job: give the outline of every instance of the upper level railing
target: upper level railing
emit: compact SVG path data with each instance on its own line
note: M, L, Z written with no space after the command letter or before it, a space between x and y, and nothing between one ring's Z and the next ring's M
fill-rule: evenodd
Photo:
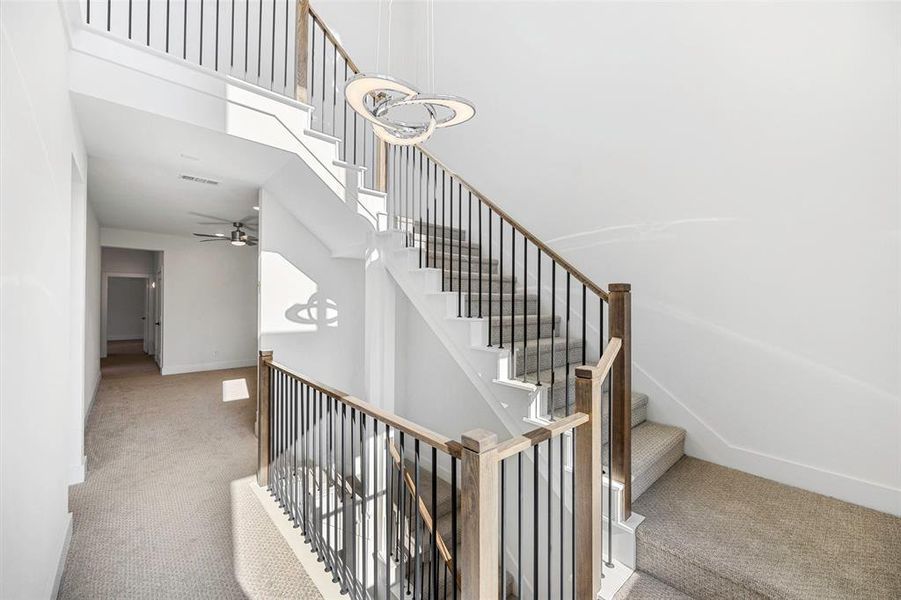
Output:
M341 588L350 598L373 599L402 597L483 599L518 597L590 598L599 590L603 567L603 504L601 478L601 388L622 348L621 339L612 339L597 366L581 368L575 410L571 415L499 443L495 433L479 429L462 434L459 443L305 376L275 361L270 351L260 353L257 410L259 439L258 484L266 486ZM608 530L607 565L612 552L612 530Z

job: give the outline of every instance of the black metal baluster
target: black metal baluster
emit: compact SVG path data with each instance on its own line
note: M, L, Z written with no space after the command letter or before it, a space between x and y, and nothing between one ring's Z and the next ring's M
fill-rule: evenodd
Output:
M216 8L215 29L216 29L214 38L215 52L214 66L214 70L218 71L219 57L219 22L220 4L219 0L216 0ZM274 48L274 30L273 32L273 50ZM274 12L273 13L273 20L274 18Z
M523 535L522 518L523 489L522 470L522 452L518 452L517 457L518 491L517 496L518 500L517 521L517 598L523 598L522 591L523 582L522 569L522 539Z
M452 544L452 561L454 573L452 573L453 591L453 600L457 600L458 596L458 589L457 576L458 562L457 549L458 545L457 522L458 517L457 482L457 459L451 455L451 494Z
M106 26L108 33L111 29L111 0L107 0L107 26Z
M86 0L86 20L87 24L91 24L91 4L90 0Z
M132 0L128 0L128 39L132 39Z
M413 588L414 600L418 600L421 598L422 566L422 560L420 526L420 516L417 499L420 494L420 439L414 439L414 490L411 503L411 511L414 516L414 555L416 562L414 570Z
M301 525L304 542L308 544L309 538L308 504L307 499L307 466L308 462L307 443L307 417L306 394L307 386L301 381L299 387L300 432L301 444L300 442L301 458L300 482L302 502L301 505Z
M347 464L346 459L346 429L347 405L342 402L341 405L341 477L340 481L341 491L342 535L342 545L341 586L340 593L344 594L348 593L348 582L350 581L348 559L348 537L346 489L347 485L346 468Z
M537 386L541 386L541 364L540 359L541 355L540 350L541 329L542 325L541 298L542 293L541 282L541 262L542 252L540 247L536 246L537 256L537 299L536 322L536 374ZM553 419L553 412L550 417ZM524 307L525 305L525 295L524 297Z
M292 437L293 433L292 429L293 419L292 413L293 405L292 390L294 378L290 375L286 375L285 395L286 399L286 417L285 464L286 478L285 482L286 492L286 510L289 520L293 521L293 510L294 506L293 487L293 464L291 457L293 448L292 443Z
M552 529L552 516L553 496L552 492L553 458L553 438L547 440L547 507L547 549L547 596L550 600L552 591L552 562L553 558ZM538 531L536 527L536 536Z
M187 60L186 59L187 37L187 1L185 0L183 7L183 59Z
M333 554L334 550L331 545L330 537L332 512L331 507L331 489L334 481L332 473L332 466L331 462L332 456L332 397L326 394L325 401L325 453L324 466L325 472L324 476L325 482L325 520L324 553L326 559L325 572L331 572L333 563Z
M167 54L169 52L170 34L170 0L166 0L166 20L165 43L165 50Z
M146 21L146 45L150 46L151 8L151 4L150 0L147 0Z
M551 264L551 345L550 349L551 359L551 386L547 393L548 397L548 410L551 414L551 417L555 417L554 394L554 384L557 383L557 371L554 359L554 345L557 340L557 261L552 259ZM541 289L539 288L537 297L541 298Z
M321 106L322 116L320 117L321 125L321 131L326 132L325 119L326 79L326 67L327 63L326 52L327 44L326 46L327 38L325 29L323 24L322 41L322 50L321 97ZM274 35L274 28L273 30L273 37Z
M586 364L587 358L587 323L586 300L586 287L584 283L582 285L582 349L581 347L582 357L581 363L582 365Z
M570 284L571 274L567 270L566 277L566 309L565 320L566 324L565 331L565 350L564 348L566 369L565 372L565 404L566 406L565 413L567 417L571 414L569 377L570 377L570 354L569 350L570 336Z
M321 393L318 389L312 391L313 438L314 447L313 454L313 464L314 472L313 483L314 487L312 504L314 511L315 522L314 533L314 550L318 553L317 562L324 562L324 553L322 549L322 537L321 533L322 517L321 450Z
M204 21L204 0L200 0L200 17L199 40L199 63L202 67L203 63L202 61L203 53L203 43Z
M300 527L300 523L298 485L297 452L297 446L299 435L299 409L298 392L299 382L295 379L292 383L293 429L294 431L291 457L292 459L292 471L293 475L292 482L292 491L294 499L293 508L294 523L293 527L296 528Z
M261 74L261 53L262 31L262 10L263 0L259 0L258 30L258 42L257 65L257 80L259 81ZM315 34L315 23L313 27Z
M327 450L327 439L324 437L327 432L325 426L323 395L321 391L317 392L319 403L318 409L317 432L317 440L318 438L317 451L318 457L316 474L319 478L319 505L317 527L320 539L320 557L321 561L327 561L327 540L325 535L323 535L323 525L324 517L326 520L329 512L323 510L325 506L327 483L328 485L327 473L324 469L326 462L324 457ZM327 535L327 526L325 530Z
M373 490L372 497L374 503L373 536L373 592L377 597L378 585L378 569L377 558L379 547L379 522L378 485L378 472L376 467L377 461L378 420L373 416L372 427L372 446L371 461L372 459L371 471L373 479ZM383 516L387 521L387 510Z
M482 309L482 225L482 201L479 197L478 208L479 234L479 248L478 252L479 262L479 276L478 317L483 318ZM490 243L490 210L489 213L489 263L492 262L490 258L491 254ZM490 326L489 329L489 346L491 346L491 337ZM492 266L490 263L488 269L490 275L492 270ZM490 284L489 286L489 311L490 307Z
M366 472L367 471L366 452L366 415L361 412L360 427L360 467L361 505L361 534L362 550L361 554L362 564L362 588L364 597L368 588L368 569L367 536L367 496L368 492Z
M343 108L344 112L342 124L342 136L343 140L342 149L343 154L342 159L346 163L347 157L347 144L348 140L347 133L347 110L348 104L345 96L344 98L344 106ZM343 57L344 67L344 81L346 82L348 78L348 68L347 59Z
M333 68L332 91L333 102L332 117L332 135L336 137L336 123L337 101L337 91L338 87L337 83L337 46L333 45Z
M516 254L516 229L511 224L511 264L510 268L511 280L511 284L510 288L511 298L510 329L510 355L513 366L513 373L508 373L508 376L515 377L516 366L515 361L515 309L516 305L515 300L515 284L514 282L516 270L515 260ZM503 342L503 314L500 318L502 337ZM524 353L523 358L523 362L524 372L527 362L527 358ZM501 277L501 291L503 292L504 283Z
M274 88L275 68L274 58L275 54L275 37L276 15L276 0L272 0L272 16L271 39L271 60L270 83ZM218 51L217 53L217 65L218 63ZM217 30L217 36L218 34L218 28Z
M398 495L400 499L399 505L398 536L398 555L397 559L399 566L398 576L406 578L406 594L410 593L409 585L410 581L409 573L410 565L407 565L407 570L404 569L404 556L407 546L407 529L405 521L406 493L404 489L405 483L405 434L401 430L399 444L400 443L398 477ZM399 588L403 588L403 582L399 581Z
M271 495L274 495L274 434L275 426L274 418L270 417L268 436L268 459L267 488ZM268 399L269 415L274 416L275 412L274 397L274 379L271 367L267 367L268 389L269 390Z
M343 490L343 481L339 480L337 469L337 457L338 453L335 448L337 438L335 429L339 406L338 400L330 397L332 405L332 411L330 421L331 455L330 480L332 484L333 503L331 533L332 531L332 582L335 583L340 580L339 574L340 570L339 563L338 530L339 526L338 519L338 490L339 484Z
M441 229L442 233L441 238L441 259L442 281L442 291L446 291L445 278L449 275L445 269L445 240L448 234L445 224L445 188L446 172L442 168L441 195Z
M468 190L468 236L469 240L468 247L468 272L467 303L467 317L472 319L472 298L473 294L472 277L472 256L473 252L472 241L472 234L473 230L472 225L472 192Z
M462 184L458 183L458 195L457 199L458 203L458 227L459 229L457 249L458 285L458 318L462 316L462 304L462 237L463 233L462 222Z
M560 527L559 534L560 568L559 597L561 600L564 596L564 563L565 559L564 538L564 532L565 502L564 498L565 486L565 434L560 434L559 439L560 469L559 503L560 505Z
M438 269L438 223L437 186L437 176L438 166L436 162L433 166L433 182L434 186L433 195L433 214L432 214L434 222L433 227L433 243L434 247L433 252L434 267ZM443 277L443 271L442 274L442 291L444 286Z
M504 265L503 254L504 250L503 235L503 219L499 217L499 251L499 274L500 290L499 297L500 301L499 314L499 321L500 325L499 330L499 348L503 350L503 333L504 331L502 318L503 316L503 297L504 293L503 286ZM489 303L489 333L493 326L493 318L492 314L493 310L492 303ZM493 300L492 291L492 269L489 269L489 292L490 300ZM491 252L491 215L492 211L489 206L489 252Z
M433 599L437 598L439 587L438 555L437 546L437 449L433 447L431 454L432 465L431 508L432 529L431 536L431 558L432 588L428 598Z
M385 444L384 449L386 493L386 525L385 548L385 593L384 598L387 599L391 597L390 589L391 587L391 563L393 539L393 533L392 528L394 521L395 508L394 507L395 502L392 469L393 460L390 454L389 446L391 443L391 430L389 425L385 422Z
M540 586L539 583L539 543L540 539L539 524L539 462L540 456L539 452L540 444L533 445L533 548L533 580L532 585L535 598L538 598Z
M571 475L571 507L574 507L571 511L571 534L570 538L572 567L575 575L576 563L576 537L575 506L577 489L576 491L577 482L575 477ZM572 442L574 450L576 441L575 439L578 434L575 429L572 429ZM572 577L572 598L575 600L575 577ZM573 450L573 458L576 453Z
M350 438L350 500L351 504L350 509L351 521L349 530L350 536L350 555L352 563L350 583L352 591L352 597L357 597L357 581L358 573L356 535L356 498L357 494L356 475L355 432L357 417L356 419L357 412L355 408L351 407Z
M528 334L527 328L528 324L527 319L527 300L528 296L527 291L528 282L527 277L528 249L528 240L525 234L523 234L523 326L523 349L524 363L523 382L527 381L528 367L526 357ZM538 340L536 335L536 353ZM536 373L539 365L536 361Z
M244 72L246 77L248 73L248 67L249 63L248 61L249 39L249 7L250 3L249 0L245 0L245 16L244 49Z

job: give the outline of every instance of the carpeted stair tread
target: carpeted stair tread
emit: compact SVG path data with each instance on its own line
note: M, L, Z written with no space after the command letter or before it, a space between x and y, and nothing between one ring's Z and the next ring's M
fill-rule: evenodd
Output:
M641 571L635 571L620 589L614 595L613 600L693 600L691 596L685 594L650 575Z
M822 600L854 599L885 600L901 598L901 519L893 516L685 456L633 504L633 510L646 518L637 531L638 568L681 590L701 598L774 598Z
M632 493L633 499L639 497L646 490L664 473L684 455L685 431L681 428L665 425L651 421L646 421L632 429L631 437L632 471ZM607 466L607 448L605 443L602 448L602 463Z
M439 238L452 239L457 240L461 238L465 241L468 235L466 230L462 230L456 227L450 226L446 221L443 227L439 218L439 224L416 220L413 224L413 231L414 235L429 236L432 240L436 234Z

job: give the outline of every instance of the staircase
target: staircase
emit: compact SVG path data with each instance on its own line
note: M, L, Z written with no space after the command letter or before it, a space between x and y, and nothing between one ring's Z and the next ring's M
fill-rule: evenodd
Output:
M445 308L442 322L435 319L430 323L437 327L469 326L476 322L483 328L482 341L490 339L497 352L497 376L483 381L500 393L519 395L532 405L527 422L550 422L571 412L575 396L575 366L582 363L582 331L571 331L567 339L563 325L564 315L552 313L551 300L546 293L540 303L536 287L522 286L522 277L510 273L509 265L502 275L496 248L489 258L485 245L470 240L468 231L457 227L435 225L418 219L411 225L400 220L398 229L412 232L393 237L393 243L405 246L394 251L398 259L389 265L407 295L443 296ZM632 498L636 499L684 455L685 433L682 429L647 420L649 399L645 393L631 392ZM414 275L421 269L435 273L420 288L403 284L408 280L398 269ZM603 460L606 467L608 451L607 403L602 403L604 422L602 426ZM474 342L469 348L460 348L464 352L482 354L486 348ZM528 428L525 422L511 433ZM536 272L526 271L530 280L535 278ZM499 351L502 340L508 352ZM521 273L522 266L517 265L516 272ZM482 317L478 317L480 300Z

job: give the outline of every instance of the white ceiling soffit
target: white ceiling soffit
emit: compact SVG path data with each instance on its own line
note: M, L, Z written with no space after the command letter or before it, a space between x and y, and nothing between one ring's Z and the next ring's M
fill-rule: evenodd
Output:
M258 203L258 189L291 158L287 153L238 138L85 96L72 95L89 158L88 175L88 196L102 226L172 234L189 235L193 232L225 232L222 227L197 225L204 219L189 213L201 213L236 220L255 212L251 208Z

